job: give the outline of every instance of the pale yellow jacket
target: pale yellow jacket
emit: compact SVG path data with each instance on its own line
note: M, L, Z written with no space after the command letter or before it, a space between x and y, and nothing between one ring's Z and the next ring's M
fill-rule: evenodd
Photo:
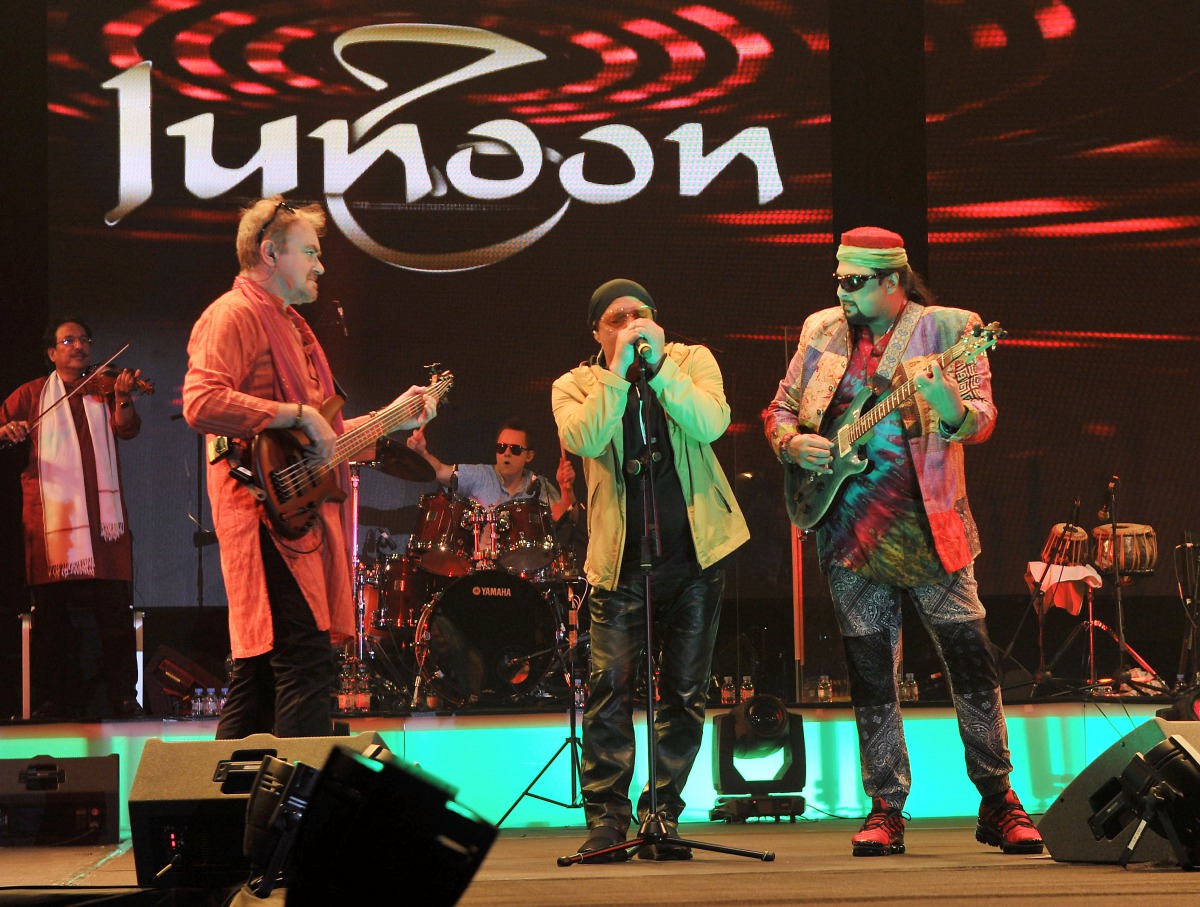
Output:
M699 565L705 569L748 541L750 533L729 483L711 447L730 424L730 408L725 396L720 369L710 350L700 345L666 344L663 365L649 383L665 410L676 471L682 488ZM582 458L588 498L587 505L589 538L585 572L589 583L608 590L617 586L626 534L626 517L622 419L624 415L630 383L597 363L583 364L562 375L552 386L552 403L560 440L566 449Z

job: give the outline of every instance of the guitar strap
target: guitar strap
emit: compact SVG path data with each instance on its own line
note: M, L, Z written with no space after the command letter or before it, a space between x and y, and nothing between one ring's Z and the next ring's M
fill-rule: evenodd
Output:
M911 339L917 323L924 311L924 306L909 300L896 323L889 341L885 349L878 367L869 382L872 391L877 397L882 395L890 386L892 378Z

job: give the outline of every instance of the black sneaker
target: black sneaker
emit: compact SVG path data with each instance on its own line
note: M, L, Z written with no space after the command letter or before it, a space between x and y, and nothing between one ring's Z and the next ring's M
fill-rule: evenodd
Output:
M669 840L654 844L646 844L639 847L637 855L638 859L652 861L680 861L693 859L693 851L687 845L672 843ZM678 839L678 821L660 814L660 822L668 838Z
M580 847L578 853L584 855L581 863L609 863L622 862L628 860L628 851L620 846L610 850L606 849L625 843L626 835L611 825L599 825L589 831L588 837ZM600 853L596 851L605 851Z

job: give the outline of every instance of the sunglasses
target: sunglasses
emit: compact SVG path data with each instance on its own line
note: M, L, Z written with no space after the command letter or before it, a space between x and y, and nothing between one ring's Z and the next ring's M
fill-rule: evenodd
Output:
M496 454L504 454L506 450L512 454L518 456L531 449L518 444L514 444L496 443Z
M295 214L295 208L282 201L277 204L270 217L264 223L260 229L257 236L256 245L260 245L262 242L270 225L274 222L278 213L281 208L291 213Z
M833 276L842 290L848 292L854 292L860 289L870 281L877 278L882 279L895 272L890 271L886 271L863 275L843 275L833 274Z
M652 319L654 312L649 306L640 306L635 309L615 312L606 318L602 319L605 324L615 329L620 329L631 320L636 318L641 319Z

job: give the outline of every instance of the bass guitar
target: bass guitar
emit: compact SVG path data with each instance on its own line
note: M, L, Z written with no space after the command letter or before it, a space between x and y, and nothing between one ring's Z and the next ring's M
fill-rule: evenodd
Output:
M871 405L874 395L870 387L863 388L854 398L848 408L832 425L824 436L833 442L832 473L819 473L788 463L785 472L785 493L789 516L793 524L803 530L813 529L821 523L847 479L868 469L871 462L862 455L862 447L878 423L914 395L916 391L914 380L910 379L881 397ZM972 362L1006 335L997 321L984 326L977 325L957 342L937 357L942 369L959 360L966 364Z
M315 523L319 506L328 501L341 502L347 495L337 482L337 467L424 410L424 398L418 396L399 399L373 415L366 421L337 439L333 455L328 462L313 464L306 459L304 447L309 441L302 431L294 429L271 429L260 434L253 441L251 449L253 480L272 526L284 538L294 540L303 537ZM432 376L426 393L440 401L450 389L454 376L443 370ZM336 395L327 399L318 409L330 422L344 404L344 399Z

